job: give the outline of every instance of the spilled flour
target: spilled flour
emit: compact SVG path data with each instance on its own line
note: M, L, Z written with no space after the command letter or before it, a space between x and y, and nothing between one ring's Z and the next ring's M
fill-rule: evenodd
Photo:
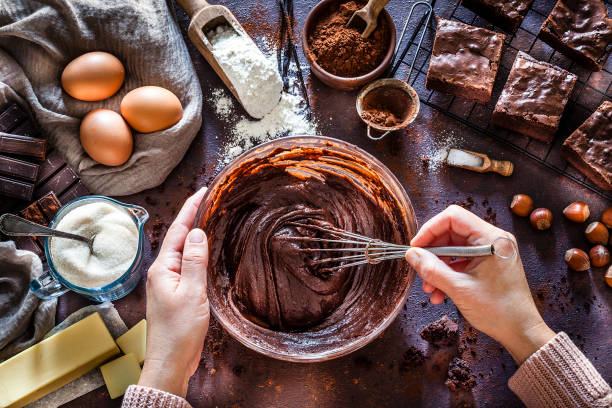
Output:
M297 67L292 60L289 72L289 84L287 92L282 92L280 100L271 111L258 120L243 114L240 109L239 103L227 89L223 88L213 89L208 100L218 117L229 125L230 133L229 138L222 142L221 155L219 166L223 166L244 152L262 143L281 137L295 135L313 135L318 133L316 123L308 118L305 102L301 94L297 78ZM276 65L276 49L264 38L258 41L259 46L270 63ZM266 80L261 76L248 77L251 82L250 87L254 89L258 86L267 87ZM247 71L252 64L248 61L237 60L237 65L233 69L238 72ZM259 95L261 106L270 104L271 94L265 92Z

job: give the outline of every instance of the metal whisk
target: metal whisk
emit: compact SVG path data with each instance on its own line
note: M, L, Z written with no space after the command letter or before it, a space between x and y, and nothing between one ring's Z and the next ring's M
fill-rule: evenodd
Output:
M295 222L290 222L291 226L306 228L327 234L331 238L309 237L288 237L289 239L308 243L317 242L328 244L338 244L338 247L330 248L300 248L299 252L317 253L321 252L340 253L350 253L346 255L311 260L310 265L331 264L340 264L323 269L327 272L332 272L353 266L365 264L377 264L383 261L404 258L406 253L410 246L389 243L333 227L323 227L318 225ZM438 256L468 258L495 255L502 259L510 259L514 257L517 251L513 241L505 237L499 237L490 244L477 246L451 246L423 248ZM495 250L495 244L500 241L509 241L512 250L509 255L503 255Z

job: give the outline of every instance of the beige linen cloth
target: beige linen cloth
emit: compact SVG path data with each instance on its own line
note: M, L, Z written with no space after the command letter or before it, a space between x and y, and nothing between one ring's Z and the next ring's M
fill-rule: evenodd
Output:
M92 193L115 196L132 194L161 184L170 172L181 160L201 125L202 93L184 42L169 5L163 0L0 0L0 104L9 101L16 101L30 111L54 147L59 150L69 165L75 170ZM131 90L144 85L154 85L167 88L177 95L183 106L183 118L178 124L166 130L147 134L134 133L134 151L128 162L119 167L109 167L99 164L88 157L80 145L79 128L81 118L93 109L108 108L118 112L122 97ZM68 62L89 51L105 51L115 55L122 61L126 70L126 78L119 92L107 100L96 102L78 101L62 91L60 82L61 72Z

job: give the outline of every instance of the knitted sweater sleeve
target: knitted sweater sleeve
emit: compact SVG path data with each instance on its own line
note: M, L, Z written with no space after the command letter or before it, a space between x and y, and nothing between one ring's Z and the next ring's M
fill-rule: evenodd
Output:
M131 385L127 390L124 396L122 404L122 408L192 408L190 404L183 398L166 392L143 386Z
M509 387L522 401L529 408L580 407L612 407L612 390L590 362L565 333L561 332L526 360L509 380Z

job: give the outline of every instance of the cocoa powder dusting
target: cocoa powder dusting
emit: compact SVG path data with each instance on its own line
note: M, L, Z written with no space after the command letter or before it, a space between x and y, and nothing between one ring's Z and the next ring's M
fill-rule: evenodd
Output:
M371 110L363 111L361 115L362 118L367 121L381 126L387 127L391 127L399 125L403 122L400 118L396 117L392 112L381 110L375 110Z
M349 27L345 27L353 12L366 5L366 1L349 1L333 5L322 12L322 17L315 24L308 36L308 42L310 46L309 57L315 61L326 71L334 75L344 77L356 77L364 75L374 70L382 61L388 49L390 38L390 31L387 21L379 15L377 29L366 39L362 38L360 33L364 25L362 20L357 18L359 24Z

